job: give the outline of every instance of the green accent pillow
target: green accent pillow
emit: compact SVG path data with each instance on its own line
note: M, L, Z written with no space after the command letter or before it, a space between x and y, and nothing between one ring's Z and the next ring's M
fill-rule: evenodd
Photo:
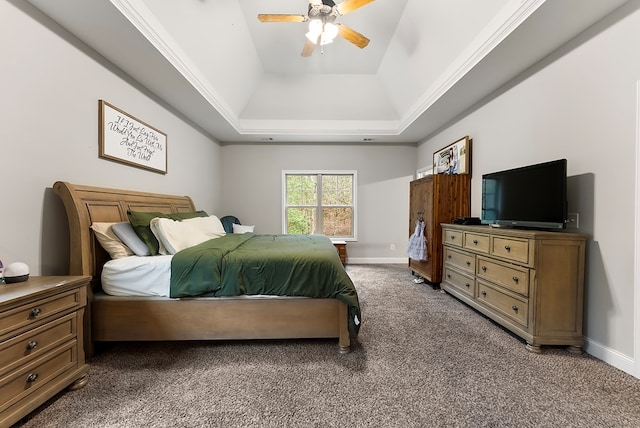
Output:
M158 217L165 218L169 218L175 220L182 220L197 217L208 217L208 214L204 211L199 211L183 213L175 213L147 212L141 212L128 210L127 214L130 223L136 233L149 249L151 255L153 256L158 254L159 248L159 243L150 228L150 221L154 218Z

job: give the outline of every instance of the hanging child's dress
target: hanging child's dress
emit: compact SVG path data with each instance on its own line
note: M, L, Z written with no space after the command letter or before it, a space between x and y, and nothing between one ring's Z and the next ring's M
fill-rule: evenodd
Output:
M412 259L420 261L427 261L427 245L426 239L424 235L425 224L423 220L417 220L415 230L409 239L407 252L407 256Z

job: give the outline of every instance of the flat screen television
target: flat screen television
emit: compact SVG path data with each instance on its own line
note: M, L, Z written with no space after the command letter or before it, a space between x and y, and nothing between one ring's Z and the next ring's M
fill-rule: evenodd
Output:
M504 227L546 229L565 229L567 214L567 163L566 158L482 175L482 223Z

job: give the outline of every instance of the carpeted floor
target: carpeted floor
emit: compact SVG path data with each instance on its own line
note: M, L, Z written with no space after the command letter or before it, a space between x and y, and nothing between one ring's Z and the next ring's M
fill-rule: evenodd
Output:
M640 427L640 380L587 355L575 356L560 348L545 348L542 356L527 352L523 342L449 295L414 282L405 265L347 265L347 270L358 288L364 322L351 354L340 355L335 340L227 342L113 343L91 361L88 386L78 391L61 394L18 424L23 427L330 427Z

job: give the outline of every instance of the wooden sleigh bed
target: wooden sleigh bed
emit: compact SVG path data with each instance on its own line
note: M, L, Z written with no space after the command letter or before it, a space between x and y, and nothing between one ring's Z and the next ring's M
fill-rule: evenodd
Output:
M109 259L109 255L96 240L90 227L95 222L127 222L127 210L143 212L180 213L196 211L190 197L76 185L58 180L52 188L63 201L68 218L70 237L70 275L92 275L91 288L88 292L89 303L85 321L87 355L93 355L95 342L126 341L221 340L323 338L337 338L341 354L350 351L350 339L347 304L333 298L283 297L253 297L241 296L236 298L200 297L175 299L167 297L123 297L106 295L101 288L101 268Z

